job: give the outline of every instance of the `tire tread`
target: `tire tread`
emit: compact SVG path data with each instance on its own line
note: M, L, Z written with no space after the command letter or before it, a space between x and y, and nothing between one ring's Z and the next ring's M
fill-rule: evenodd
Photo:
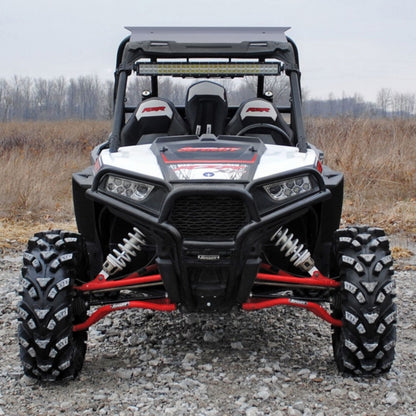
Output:
M81 369L84 361L86 349L87 331L76 333L72 331L73 322L83 317L75 317L72 306L73 300L72 286L78 279L85 279L87 272L87 265L85 243L79 234L56 230L42 233L38 233L29 240L27 249L23 256L21 300L18 307L19 320L18 333L20 348L20 356L24 371L26 375L45 381L75 378Z
M342 320L343 324L341 328L333 328L333 345L335 361L340 371L347 374L362 375L375 375L388 371L394 359L396 334L396 307L394 301L395 294L392 266L393 262L389 248L389 243L382 229L370 227L352 227L336 231L334 245L339 267L339 278L342 283L338 297L333 306L333 316Z

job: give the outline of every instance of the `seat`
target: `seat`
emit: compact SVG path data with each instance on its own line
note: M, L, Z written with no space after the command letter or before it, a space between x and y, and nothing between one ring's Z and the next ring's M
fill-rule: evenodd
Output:
M253 98L242 103L226 127L225 133L228 135L236 135L247 130L247 135L257 136L266 143L271 144L293 145L293 133L292 131L279 112L271 102L261 98ZM274 131L272 126L276 126ZM280 128L284 132L279 132ZM249 126L253 126L252 130Z
M191 133L199 136L203 134L212 134L216 135L223 134L228 111L228 107L225 88L221 85L210 81L202 81L194 84L189 87L186 95L185 110L186 118L190 127Z
M126 146L140 144L148 144L153 142L157 137L171 135L184 135L188 134L188 129L186 124L172 103L166 99L158 98L149 98L140 103L124 127L121 133L121 145Z

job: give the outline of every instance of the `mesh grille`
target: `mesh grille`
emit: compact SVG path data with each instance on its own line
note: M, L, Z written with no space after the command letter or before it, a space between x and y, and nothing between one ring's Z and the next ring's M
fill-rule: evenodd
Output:
M241 228L249 222L249 217L247 208L241 199L224 196L185 196L177 199L170 216L170 223L176 227L181 234L183 238L201 241L209 241L232 240Z

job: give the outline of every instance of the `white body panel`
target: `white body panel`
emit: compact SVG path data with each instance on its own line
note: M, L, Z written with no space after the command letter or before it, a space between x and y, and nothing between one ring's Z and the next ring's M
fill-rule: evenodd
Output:
M112 153L107 149L103 150L100 155L102 165L110 166L129 171L133 173L157 178L163 180L164 178L156 157L150 149L151 145L149 144L120 147L117 152Z
M170 165L178 179L185 180L202 180L206 181L213 180L240 180L247 170L247 164L223 163L208 163L204 164L200 163L192 164L186 164Z
M299 152L298 148L278 145L265 145L267 150L262 156L253 179L255 180L303 167L312 167L316 165L317 158L316 153L309 148L306 153Z
M309 148L306 153L299 152L298 148L278 145L265 145L266 151L262 154L256 170L254 174L253 180L257 180L299 168L316 166L317 157L315 152ZM154 177L158 179L165 179L156 157L150 149L151 144L143 145L120 147L118 152L110 153L107 149L102 151L100 155L101 161L101 166L112 167L130 171L134 174ZM212 162L202 163L199 160L198 163L173 163L167 165L179 180L203 180L208 182L211 180L239 180L246 171L249 165L241 162L234 163L231 161L224 163Z

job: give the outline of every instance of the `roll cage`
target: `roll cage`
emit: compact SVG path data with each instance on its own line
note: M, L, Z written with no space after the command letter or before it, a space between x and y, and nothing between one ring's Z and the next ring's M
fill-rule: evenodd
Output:
M278 70L284 71L289 78L290 88L290 105L277 107L280 112L290 114L291 125L294 135L294 142L301 152L306 152L307 146L302 116L300 76L298 51L295 42L285 35L286 27L280 28L250 28L246 27L238 28L216 27L161 27L157 28L147 27L126 27L132 32L120 44L117 52L114 91L114 114L112 131L109 141L110 152L116 152L120 145L120 135L126 119L126 115L134 112L136 107L126 105L127 78L133 73L139 74L140 60L157 65L170 59L175 60L181 59L185 64L196 60L219 61L223 64L242 61L253 63L264 64L271 60L277 60L282 63ZM202 71L196 75L169 73L164 73L164 75L198 78L233 78L245 74L221 73L214 74ZM255 77L257 81L257 97L268 98L265 89L265 74L260 71ZM150 75L151 81L151 87L147 97L158 97L159 90L158 79L162 75L155 73ZM229 107L229 117L231 118L237 107Z

